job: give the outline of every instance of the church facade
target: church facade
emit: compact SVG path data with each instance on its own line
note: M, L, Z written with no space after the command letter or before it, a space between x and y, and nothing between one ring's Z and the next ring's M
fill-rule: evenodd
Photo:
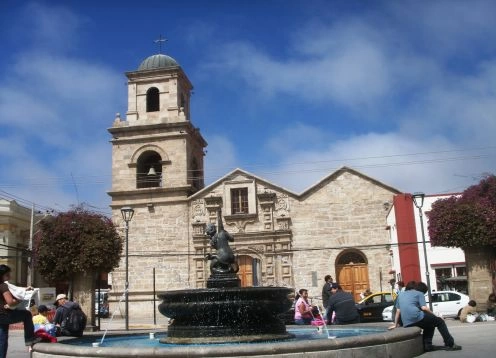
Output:
M342 167L302 193L295 193L241 169L236 169L206 187L203 178L205 148L207 143L193 123L189 112L192 84L178 63L168 55L158 54L145 59L136 71L128 72L128 109L125 120L118 115L109 131L112 136L112 188L110 192L114 223L123 226L120 209L125 206L133 207L135 214L130 224L128 244L130 315L148 315L155 309L151 304L154 293L167 290L205 287L210 268L203 257L212 250L204 233L207 223L216 223L217 211L221 209L224 228L234 236L232 247L238 259L239 269L238 275L243 286L286 286L296 289L305 288L318 300L325 275L330 274L347 290L357 296L366 289L389 290L391 262L389 233L386 229L386 215L397 190L350 168ZM113 297L121 296L125 285L124 256L119 267L112 273Z

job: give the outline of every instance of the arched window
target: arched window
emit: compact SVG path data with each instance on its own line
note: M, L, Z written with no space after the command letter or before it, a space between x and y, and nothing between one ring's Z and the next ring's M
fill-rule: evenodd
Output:
M162 158L157 152L153 151L144 151L139 157L137 161L137 189L141 188L162 187Z
M365 257L361 252L353 250L347 250L342 253L338 258L336 264L338 265L359 264L367 264L366 258Z
M159 95L159 91L156 87L152 87L147 90L146 97L146 111L148 112L152 112L159 111L160 104Z

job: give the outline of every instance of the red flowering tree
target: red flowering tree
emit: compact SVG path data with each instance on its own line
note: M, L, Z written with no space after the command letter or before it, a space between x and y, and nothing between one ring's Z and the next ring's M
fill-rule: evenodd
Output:
M81 207L74 209L43 220L39 224L39 230L34 240L33 263L36 269L46 281L52 284L59 282L69 282L74 297L81 305L93 322L94 312L94 293L97 273L109 272L118 266L122 249L122 240L111 220L103 215L88 211Z
M479 303L485 303L491 290L495 291L496 261L496 176L490 175L485 178L478 184L467 188L460 196L436 201L428 214L429 222L428 228L431 244L435 246L459 247L465 251L469 283L469 294Z

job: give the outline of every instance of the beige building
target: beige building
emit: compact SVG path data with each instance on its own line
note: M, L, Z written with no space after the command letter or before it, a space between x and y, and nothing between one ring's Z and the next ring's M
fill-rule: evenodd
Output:
M183 70L172 57L161 54L144 59L137 71L128 72L128 109L125 120L118 115L109 131L112 136L112 188L110 192L114 222L123 227L120 208L131 205L135 212L129 231L129 249L130 315L151 315L152 309L154 271L157 291L204 287L209 276L208 264L203 257L211 250L204 232L207 223L216 221L216 210L222 209L224 226L234 237L233 249L238 257L240 279L243 286L278 285L308 289L312 297L320 296L324 276L329 273L357 297L367 287L374 291L389 289L391 262L385 217L397 190L347 167L339 169L302 193L295 193L238 168L205 188L203 180L203 159L207 143L191 121L189 107L192 86ZM114 298L123 292L125 280L125 261L123 257L121 266L112 274Z
M28 253L31 218L31 209L18 204L17 201L0 198L0 264L8 265L12 270L10 282L20 285L26 285L28 273L28 265L29 251Z

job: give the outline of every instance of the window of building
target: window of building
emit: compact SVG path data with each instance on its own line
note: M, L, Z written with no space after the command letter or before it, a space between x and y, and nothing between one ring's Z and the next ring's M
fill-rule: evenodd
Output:
M466 267L462 266L464 267L458 267L454 268L456 269L456 276L467 276L467 272Z
M194 157L191 162L190 174L190 178L189 182L197 189L199 190L199 189L203 188L203 175L202 171L199 166L197 161Z
M156 87L152 87L147 90L146 97L146 111L148 112L152 112L159 111L160 104L159 95L159 91Z
M249 212L248 203L248 188L233 188L235 189L231 189L231 213L234 214L246 214Z
M346 251L339 256L337 260L337 265L362 264L366 264L367 263L366 259L360 252L351 250L350 251Z

